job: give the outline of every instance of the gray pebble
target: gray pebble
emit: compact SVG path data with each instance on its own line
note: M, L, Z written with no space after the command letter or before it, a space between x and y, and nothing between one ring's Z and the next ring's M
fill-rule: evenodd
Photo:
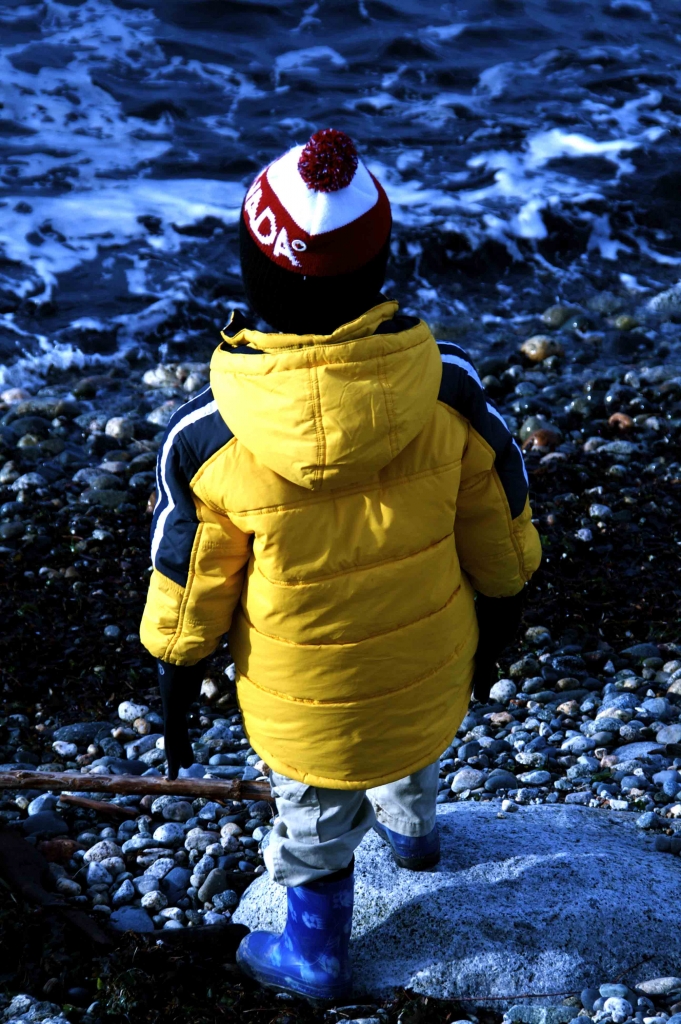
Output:
M109 871L99 861L94 861L88 864L87 871L87 879L88 885L109 885L113 882L113 878Z
M142 906L151 913L157 914L167 906L168 901L166 896L160 890L153 890L142 896L141 901Z
M154 932L154 925L148 913L143 908L131 907L122 907L113 911L109 920L112 928L121 932L129 931L138 932Z
M202 853L211 845L216 841L216 837L215 833L205 831L199 828L192 828L188 832L184 841L184 846L187 851L195 850Z
M148 877L158 881L164 877L168 872L176 866L174 860L169 857L160 857L147 867L144 873L146 877Z
M208 926L219 927L223 927L229 923L223 915L208 910L204 916L204 923Z
M226 889L212 896L213 904L216 910L223 911L231 910L239 905L239 896L234 890Z
M610 1014L613 1024L623 1024L627 1019L633 1015L633 1008L630 1002L624 998L614 997L610 997L606 999L603 1009Z
M27 808L27 812L30 817L42 811L52 811L56 809L58 801L57 797L50 793L44 793L33 799L29 804Z
M476 789L482 785L485 779L485 772L472 768L461 768L455 775L452 781L451 786L452 792L457 793Z
M551 777L550 773L546 771L537 770L519 774L517 779L525 785L538 786L548 785L551 781Z
M486 791L492 792L496 792L500 790L506 790L518 788L516 778L511 772L501 769L495 769L489 776L485 782L484 787Z
M49 838L68 834L68 827L64 819L54 812L47 810L43 810L32 815L22 821L22 830L25 835L40 835Z
M181 823L173 822L169 822L158 827L153 833L153 839L157 842L171 847L180 846L185 843L185 838L186 830Z
M129 701L125 701L118 705L118 717L123 721L129 723L133 723L136 719L145 717L149 711L149 707L145 705L139 704Z
M636 819L636 823L637 827L643 830L647 830L655 827L661 824L661 821L655 812L649 811L651 812L645 812Z
M121 847L111 839L105 839L96 843L87 850L84 856L85 863L101 861L111 857L121 857L122 853Z
M129 902L135 897L135 889L130 879L126 879L115 891L112 896L112 902L115 908L116 907Z
M637 984L637 989L645 995L651 997L658 996L665 997L677 993L681 994L681 977L669 976L651 979Z
M210 902L214 896L226 889L228 884L226 875L224 871L218 868L214 868L208 875L205 881L198 891L198 897L201 902Z
M161 889L167 896L170 904L173 904L186 895L187 888L189 887L191 873L189 869L181 866L175 866L165 875L161 881Z
M490 693L490 703L496 703L507 704L516 697L517 693L516 686L511 679L501 679L492 686Z

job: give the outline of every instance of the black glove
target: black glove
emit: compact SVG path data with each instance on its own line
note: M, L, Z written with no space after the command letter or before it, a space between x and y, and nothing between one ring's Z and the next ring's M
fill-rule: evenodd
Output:
M195 762L188 734L187 720L186 716L192 704L199 699L204 669L204 661L192 666L177 666L157 659L158 678L163 710L164 724L164 737L168 778L172 780L177 778L180 767L188 768Z
M524 600L524 590L512 597L490 598L480 593L476 595L475 606L479 629L479 642L475 657L475 666L473 680L473 696L482 704L488 703L491 688L496 681L496 662L503 651L513 640L521 622Z

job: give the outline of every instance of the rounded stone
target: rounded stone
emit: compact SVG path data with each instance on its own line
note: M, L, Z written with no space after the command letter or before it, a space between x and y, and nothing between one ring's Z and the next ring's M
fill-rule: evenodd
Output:
M185 896L190 883L190 878L191 874L190 870L181 866L174 866L163 878L161 884L162 890L168 897L169 903L173 904Z
M81 892L81 886L71 878L64 877L57 880L55 884L55 891L66 897L78 896Z
M131 901L135 895L135 889L130 879L126 879L121 884L114 892L112 898L112 903L114 907L122 905Z
M173 822L187 822L193 815L192 805L187 801L179 801L165 805L161 813L165 820Z
M111 927L120 932L132 931L135 932L154 932L154 925L146 910L142 908L125 906L113 911L109 919Z
M43 810L28 817L22 821L21 826L22 830L25 835L41 835L47 838L51 838L69 833L68 826L64 819L53 811Z
M175 860L169 857L160 857L153 862L144 872L145 877L159 881L171 870L175 867Z
M636 998L634 993L625 984L611 983L603 983L599 989L599 995L605 999L614 998L628 999L630 1003Z
M201 902L207 902L211 901L213 897L227 888L228 884L227 877L224 871L219 868L213 868L209 873L206 879L198 891L198 897Z
M535 363L542 362L551 355L561 355L563 350L561 345L556 339L546 335L534 335L523 342L520 346L520 350L530 361Z
M70 759L76 757L78 753L78 749L77 744L58 740L52 744L52 748L59 757L66 759Z
M636 823L637 827L643 830L648 830L662 823L655 812L649 811L651 812L645 812L636 819Z
M184 841L184 846L187 851L195 850L204 853L208 846L213 844L216 840L216 835L212 832L207 832L199 828L194 828L189 830Z
M207 911L204 916L204 921L205 925L216 927L225 927L229 922L222 914L211 911Z
M520 774L517 779L525 785L536 786L543 786L548 785L551 781L551 775L549 772L540 770L536 770Z
M32 800L27 807L27 812L30 817L42 811L52 811L56 809L58 801L57 797L50 793L44 793Z
M173 847L182 845L185 841L185 830L181 823L169 822L158 827L153 833L153 841Z
M646 981L637 984L636 988L647 996L654 997L666 997L672 995L681 994L681 978L675 975L654 977ZM681 962L681 958L677 958L677 962ZM657 948L652 946L649 948Z
M658 744L681 744L681 724L666 725L656 733L656 740Z
M152 890L141 897L141 904L144 909L152 913L158 913L166 907L168 903L167 897L160 890Z
M87 873L87 879L88 885L109 885L113 882L113 878L109 871L99 861L95 861L88 864Z
M497 803L467 801L444 804L437 807L443 855L436 873L410 873L396 867L388 848L371 831L356 851L355 902L351 948L356 989L377 998L392 995L396 989L407 989L442 1000L476 996L475 1004L484 1006L488 996L520 1001L523 993L574 990L576 967L598 979L615 977L624 963L635 963L652 954L645 968L651 977L673 974L681 961L681 931L678 927L678 909L671 890L668 859L659 856L626 815L562 805L529 805L499 820ZM286 890L264 874L249 886L232 918L236 923L281 934L286 916ZM559 1007L567 1022L577 1014L577 1007ZM461 907L475 907L475 913L462 916ZM608 900L594 899L594 893L608 892ZM551 956L547 956L546 936L551 935ZM518 920L531 921L531 927L518 928ZM664 994L681 981L672 979Z
M589 507L589 514L591 518L604 520L612 516L612 509L608 506L603 504L595 503Z
M239 903L239 896L234 890L226 889L212 896L212 901L215 909L223 912L233 910Z
M479 770L472 768L461 768L455 775L451 785L452 792L458 793L479 788L483 783L485 779L485 773Z
M517 783L516 778L510 771L500 769L492 772L485 782L484 789L491 792L496 792L500 790L509 790L517 788Z
M547 755L542 751L521 751L515 755L515 761L521 765L536 768L544 767L547 762Z
M613 1024L623 1024L629 1017L633 1016L633 1008L630 1002L624 998L610 997L605 1000L603 1009L610 1014Z
M539 646L551 642L551 634L547 627L541 626L530 626L525 633L525 639L531 644Z
M122 440L131 440L134 436L134 424L128 417L112 417L107 422L105 428L105 434L111 437Z
M125 701L119 704L117 712L119 717L122 721L132 723L138 718L146 716L149 711L149 707L129 701Z
M508 679L501 679L492 686L490 693L490 701L494 703L508 704L511 700L515 698L518 690L512 680Z
M96 843L85 852L84 857L85 863L101 861L111 857L122 857L122 851L119 845L111 840L107 839Z
M242 834L243 830L236 822L228 822L220 828L220 836L224 839L230 836L238 836Z
M580 995L580 999L582 1003L583 1008L586 1009L588 1013L592 1013L594 1010L594 1005L600 997L600 989L588 988L583 990Z

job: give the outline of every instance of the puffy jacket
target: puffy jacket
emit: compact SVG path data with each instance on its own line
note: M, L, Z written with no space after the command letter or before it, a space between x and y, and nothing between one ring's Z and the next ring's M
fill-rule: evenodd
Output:
M517 594L540 562L540 543L531 520L523 458L500 415L489 402L467 354L453 344L436 344L426 322L397 315L398 304L387 300L327 337L260 333L233 319L211 361L211 385L175 413L159 452L158 497L152 528L153 571L140 636L152 655L175 664L193 664L210 654L226 632L237 670L237 693L252 748L275 770L306 784L343 789L367 788L400 778L434 761L454 736L468 705L477 635L473 589L492 597Z

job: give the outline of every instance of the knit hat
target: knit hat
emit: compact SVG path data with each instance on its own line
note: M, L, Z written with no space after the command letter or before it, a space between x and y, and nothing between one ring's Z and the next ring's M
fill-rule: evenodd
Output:
M391 228L390 203L381 185L363 164L351 139L343 132L327 129L315 133L305 145L294 147L259 173L244 199L241 223L241 254L244 282L249 302L262 317L280 330L324 333L366 311L379 292L384 279Z

